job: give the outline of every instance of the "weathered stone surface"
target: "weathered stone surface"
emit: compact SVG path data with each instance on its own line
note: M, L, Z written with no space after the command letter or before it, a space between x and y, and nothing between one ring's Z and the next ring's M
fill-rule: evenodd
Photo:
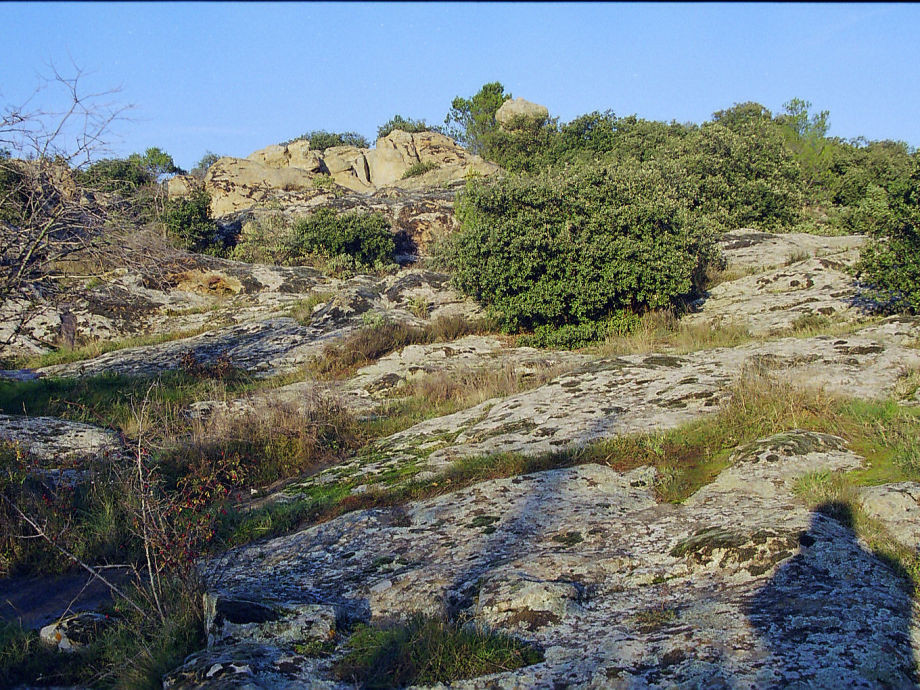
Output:
M310 604L293 604L257 602L220 597L205 593L203 604L208 645L231 644L241 640L271 644L329 642L335 637L337 613L334 607Z
M506 129L510 127L516 119L521 118L540 121L545 120L549 115L549 111L545 106L534 103L519 97L504 101L495 113L495 120L501 127Z
M307 658L299 654L267 645L252 644L210 648L190 656L181 667L167 674L163 681L163 690L191 690L195 688L216 688L236 690L274 689L272 688L322 690L342 687L337 683L315 679L319 666L328 668L328 663L324 664L319 660Z
M0 439L10 440L16 443L34 459L43 463L73 463L90 458L100 458L118 453L122 448L119 438L114 432L92 425L69 421L53 417L34 417L0 414Z
M464 150L449 138L436 132L408 133L395 129L391 134L378 140L376 149L362 149L352 146L331 147L321 152L310 150L309 142L301 141L267 147L251 154L247 159L221 158L210 167L205 178L205 187L211 196L211 211L217 217L270 203L287 209L297 205L319 206L334 205L339 198L351 196L362 197L392 186L410 189L438 188L463 179L470 174L492 175L501 171L498 166ZM421 176L403 179L405 172L418 163L432 164L435 168ZM318 189L312 180L318 173L331 175L335 183L332 189ZM170 196L182 196L192 189L177 182L170 190Z
M331 341L363 325L365 315L373 312L384 318L416 324L452 314L473 315L481 312L477 306L451 290L444 275L417 269L386 277L358 276L348 280L320 279L318 273L309 269L276 270L267 266L257 266L245 273L225 272L239 284L239 293L202 298L206 304L226 299L219 311L195 315L207 324L225 316L230 325L214 324L214 328L204 333L159 344L120 349L88 360L46 367L40 370L43 375L70 376L116 373L142 375L180 368L189 358L202 365L216 363L219 358L261 377L293 371L316 355ZM332 294L329 301L315 310L309 325L302 325L282 314L293 305L314 293ZM420 300L425 300L430 308L422 319L409 310ZM181 321L164 310L158 316L176 328Z
M211 197L211 213L217 217L275 199L277 191L297 193L299 199L307 200L326 195L324 191L317 189L313 183L313 173L300 167L273 167L251 160L222 157L210 166L205 177L205 188Z
M838 437L792 431L739 450L733 465L682 505L658 505L653 496L654 472L646 468L623 474L595 464L487 482L448 495L395 508L353 513L299 533L239 549L212 563L206 578L221 596L334 605L348 620L387 619L417 613L467 615L544 647L546 661L517 671L452 683L450 687L786 687L797 684L819 687L906 687L915 684L913 657L920 644L916 607L904 583L840 523L820 512L811 513L792 496L791 487L798 476L815 471L847 471L862 464ZM242 661L252 648L243 641L224 653ZM316 665L299 677L328 678ZM202 677L194 687L215 687Z
M323 164L336 182L346 188L354 191L367 193L373 191L375 187L371 182L368 162L365 156L365 150L352 146L340 146L327 148L323 153Z
M844 264L836 258L816 258L800 261L789 266L745 277L715 286L700 304L699 311L686 316L687 323L731 323L745 326L753 335L776 334L800 324L822 318L839 322L856 321L867 318L865 312L857 306L854 279L843 271Z
M744 327L755 335L774 335L798 325L823 319L838 322L855 322L867 317L859 302L854 278L845 271L858 257L858 249L864 242L863 236L824 237L801 233L778 235L742 230L725 234L720 244L728 264L728 270L753 273L718 285L696 304L697 312L685 316L686 323L731 324Z
M791 233L777 234L760 232L749 229L742 229L723 234L719 244L730 266L760 271L779 267L811 257L829 257L862 247L867 239L860 235L840 236L823 236L804 233Z
M298 140L285 145L273 145L257 151L249 155L247 159L272 168L281 168L290 167L302 169L315 174L321 173L325 171L321 153L310 149L309 141L303 140Z
M180 333L241 323L279 313L293 303L310 295L314 291L331 292L340 281L324 279L319 272L306 267L280 267L244 264L205 257L176 266L176 271L155 282L138 273L120 272L93 288L74 292L64 304L41 312L30 320L18 339L0 348L0 353L7 355L32 354L49 350L51 346L62 341L62 318L65 312L73 318L75 342L121 340L129 337Z
M537 454L554 452L622 434L670 429L718 410L721 402L727 399L731 383L745 370L773 377L788 384L817 387L836 394L866 398L880 398L890 394L903 374L920 366L920 351L896 343L906 330L916 332L917 324L896 319L861 333L840 337L791 338L681 355L632 355L593 362L537 388L500 399L493 399L454 414L425 421L376 443L372 452L314 478L310 482L328 481L346 474L359 487L385 480L396 467L413 468L408 474L437 473L459 458L503 452Z
M112 431L95 426L51 417L31 417L0 414L0 440L11 441L17 445L27 459L27 470L30 476L38 479L51 488L72 487L87 481L88 467L93 461L108 461L120 457L125 450L118 435Z
M920 549L920 484L912 481L889 484L861 488L859 492L859 498L863 508L868 516L880 521L894 538L910 548Z
M553 369L574 368L592 360L589 355L566 352L509 347L499 337L472 335L451 342L428 345L411 345L382 358L375 363L362 368L344 384L343 389L364 391L370 396L391 394L401 385L412 379L431 374L451 375L479 371L510 371L525 377Z
M183 197L189 195L192 191L200 186L200 181L189 175L175 175L166 181L166 185L167 197L172 198Z

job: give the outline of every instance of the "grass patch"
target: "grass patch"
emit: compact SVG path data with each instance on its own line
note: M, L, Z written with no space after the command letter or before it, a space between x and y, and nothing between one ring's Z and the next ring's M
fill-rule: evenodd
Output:
M309 325L312 320L312 315L315 308L319 305L327 302L335 296L331 293L320 292L318 293L312 293L306 298L293 303L288 308L287 315L302 325Z
M171 474L181 475L200 465L233 465L239 469L241 483L247 486L261 486L289 477L293 477L339 458L345 453L358 447L362 438L357 422L348 410L334 397L315 395L296 404L266 403L257 410L232 414L218 412L191 423L190 433L179 436L169 448L158 455L160 465L171 468Z
M217 398L224 394L243 392L253 387L243 376L212 377L203 372L178 371L164 372L155 378L126 376L118 374L103 374L98 376L75 378L45 378L29 381L0 381L0 409L3 413L36 416L53 416L80 422L98 424L120 430L130 435L136 430L135 407L149 392L150 406L159 418L172 421L178 419L183 408L196 400Z
M653 352L664 352L685 353L720 347L734 347L753 340L753 337L745 327L737 324L729 323L709 324L683 322L670 309L646 313L640 318L638 326L630 333L609 336L604 344L590 348L589 352L595 353L603 357L627 354L645 354Z
M540 662L544 659L541 651L509 636L470 625L429 617L415 616L406 623L380 627L359 625L347 641L348 653L334 664L334 673L341 680L358 684L364 688L398 688L413 685L430 685L512 670Z
M604 357L628 354L646 354L656 352L680 354L725 347L735 347L752 342L760 342L785 337L843 336L855 332L881 320L878 316L853 321L843 321L817 314L804 314L795 320L788 328L766 335L752 335L744 325L731 322L687 322L679 319L671 310L645 313L640 319L638 327L630 333L610 336L605 343L587 349L586 351Z
M401 179L407 179L423 175L428 172L439 168L438 164L432 161L426 161L417 163L409 167L403 174Z
M41 525L46 533L53 536L57 545L65 548L82 560L97 563L122 563L140 555L139 548L133 542L128 509L124 502L123 484L116 475L112 463L104 459L84 463L81 467L86 473L85 480L71 484L46 481L29 471L37 464L10 442L0 442L0 561L0 577L42 573L61 573L73 568L74 563L43 539L35 537L34 529L23 522L11 503Z
M109 611L117 621L102 633L98 640L76 654L63 654L43 645L36 631L25 631L17 624L0 622L0 687L14 687L20 684L135 689L160 688L162 675L180 664L186 656L204 646L201 600L199 592L174 582L165 588L161 602L164 612L163 618L152 613L145 617L122 602L117 602ZM143 597L140 589L128 594Z

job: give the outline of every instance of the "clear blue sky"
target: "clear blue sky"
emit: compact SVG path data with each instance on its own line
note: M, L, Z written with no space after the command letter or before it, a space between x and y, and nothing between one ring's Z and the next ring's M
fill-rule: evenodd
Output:
M501 81L510 93L544 104L564 121L596 109L660 120L700 123L732 103L754 100L776 111L793 96L812 101L814 110L830 110L831 135L903 140L920 147L920 6L909 4L761 4L277 3L0 3L0 104L16 103L30 94L50 62L66 73L73 62L86 71L88 88L122 87L117 99L133 106L132 121L119 124L112 149L118 156L157 145L172 154L180 166L191 167L206 150L237 157L312 129L354 130L373 140L378 126L396 113L441 124L454 96L472 96L484 82Z

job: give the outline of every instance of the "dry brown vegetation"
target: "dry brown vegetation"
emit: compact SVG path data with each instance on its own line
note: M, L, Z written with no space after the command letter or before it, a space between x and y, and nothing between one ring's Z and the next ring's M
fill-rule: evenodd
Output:
M321 356L313 362L312 370L319 378L330 379L345 378L359 368L375 361L385 355L411 344L428 344L438 342L447 342L467 335L488 333L495 330L491 321L484 319L474 321L462 315L441 316L422 327L410 326L402 323L386 322L376 326L367 326L351 334L341 341L327 345Z

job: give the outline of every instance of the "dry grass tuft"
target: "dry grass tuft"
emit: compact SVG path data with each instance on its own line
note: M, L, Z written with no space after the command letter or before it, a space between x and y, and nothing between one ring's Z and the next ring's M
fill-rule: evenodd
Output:
M733 347L752 340L752 336L745 327L730 322L713 325L702 323L688 323L680 320L672 310L661 310L647 313L641 317L638 328L630 334L612 336L603 344L593 349L601 356L613 356L627 354L645 354L653 352L667 352L684 353L720 347Z
M422 328L391 322L367 326L349 335L342 341L327 345L322 354L312 364L313 373L321 378L330 379L345 378L359 368L375 361L381 357L411 344L427 344L450 341L468 335L488 333L494 329L492 322L487 320L471 320L461 315L439 317Z
M213 271L190 270L167 277L168 281L178 289L183 291L200 293L208 295L226 296L239 293L242 289L242 283L237 279L220 272Z

